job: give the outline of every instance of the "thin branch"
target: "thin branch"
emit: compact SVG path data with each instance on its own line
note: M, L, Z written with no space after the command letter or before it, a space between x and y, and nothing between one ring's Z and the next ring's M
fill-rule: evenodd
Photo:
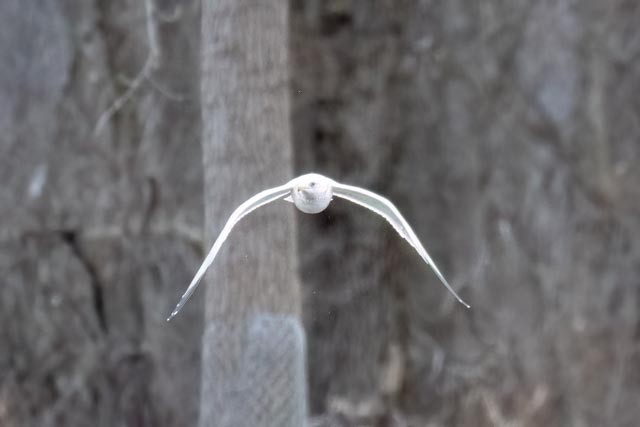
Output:
M104 127L123 107L133 96L146 80L150 82L154 88L168 98L174 101L182 101L184 98L180 95L174 93L159 84L152 78L151 73L159 66L161 54L157 28L154 22L154 15L159 14L159 17L165 22L172 22L178 19L182 13L182 9L179 5L172 14L160 14L153 5L152 0L145 0L146 20L147 37L149 48L149 53L147 58L143 67L130 84L126 91L114 100L111 104L99 117L94 130L94 135L98 135Z
M115 99L109 107L100 116L94 130L94 135L98 135L104 127L119 110L130 100L133 95L140 87L147 75L151 66L152 55L150 54L145 63L144 67L132 82L128 89L122 95Z

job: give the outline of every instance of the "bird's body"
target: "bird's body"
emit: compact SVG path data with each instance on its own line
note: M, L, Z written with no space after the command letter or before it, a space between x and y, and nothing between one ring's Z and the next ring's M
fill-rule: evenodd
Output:
M425 262L430 265L445 287L465 306L470 307L457 294L442 275L407 222L402 216L396 207L386 198L364 189L339 183L329 178L319 174L311 173L293 179L283 186L273 188L260 192L239 206L231 215L204 261L174 310L166 321L171 320L180 310L191 296L226 239L237 222L252 211L273 201L281 199L291 202L302 212L312 214L319 213L326 209L334 196L347 200L371 210L386 219L394 228L418 253Z
M291 200L299 210L305 213L314 214L319 213L326 209L332 200L334 181L321 175L312 173L300 176L288 182L292 189Z

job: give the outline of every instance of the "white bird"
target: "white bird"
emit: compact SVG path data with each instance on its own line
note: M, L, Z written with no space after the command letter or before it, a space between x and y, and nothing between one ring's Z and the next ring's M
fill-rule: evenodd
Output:
M394 205L387 199L368 190L353 186L342 184L322 175L313 173L303 175L293 179L284 185L262 191L244 202L232 213L202 264L196 273L187 289L167 320L174 318L192 295L233 228L242 218L258 208L274 201L282 199L294 203L297 208L303 212L311 214L319 213L326 209L332 200L333 195L347 200L371 210L386 219L394 228L418 253L425 262L430 265L437 276L443 284L456 298L461 303L469 309L468 304L462 300L449 284L437 267L407 222Z

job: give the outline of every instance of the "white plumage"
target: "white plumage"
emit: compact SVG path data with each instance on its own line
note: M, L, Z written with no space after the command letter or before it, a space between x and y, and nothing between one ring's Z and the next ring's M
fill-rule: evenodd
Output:
M460 298L446 280L424 248L416 235L399 211L388 199L362 188L341 184L331 179L321 175L312 173L300 176L279 187L272 188L259 193L243 203L232 213L202 264L196 273L189 286L167 320L171 320L177 314L192 295L205 273L214 260L222 245L229 235L233 227L245 216L256 209L271 202L282 199L294 203L297 208L303 212L313 214L321 212L327 208L334 196L345 199L368 209L378 214L388 221L394 228L418 253L425 262L430 265L443 284L457 299L461 303L468 308L471 307Z

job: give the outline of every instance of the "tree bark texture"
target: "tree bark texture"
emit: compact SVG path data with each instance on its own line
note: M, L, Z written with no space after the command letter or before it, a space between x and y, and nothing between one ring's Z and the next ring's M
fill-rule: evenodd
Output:
M237 225L210 271L206 296L206 310L202 365L203 374L200 421L201 426L302 426L306 412L304 336L300 320L301 306L297 266L294 212L291 205L284 202L275 202L248 215ZM202 90L206 223L210 242L214 240L233 210L245 200L264 189L284 184L292 177L293 161L290 131L288 40L288 5L286 1L231 0L203 2L202 14Z
M199 7L196 1L152 1L150 15L141 1L49 0L33 2L2 0L0 9L0 426L147 426L194 425L198 411L200 343L202 332L202 306L194 303L185 309L182 319L168 328L164 319L201 260L203 207L200 133L199 60ZM147 70L127 102L96 132L96 125L114 102L127 93L154 49L156 53L155 64Z
M380 192L396 202L451 282L471 304L471 311L460 308L413 252L385 222L358 208L335 201L324 214L300 221L299 241L315 243L301 252L305 320L309 336L311 412L330 414L317 421L394 425L630 425L637 423L638 334L640 230L640 172L633 166L640 155L640 108L636 96L640 79L638 63L640 8L626 1L463 2L455 1L294 1L292 9L294 134L297 171L313 170Z
M269 373L290 382L280 367L300 364L295 357L259 364L250 362L302 344L295 323L298 294L287 294L294 265L292 220L296 222L304 323L308 345L308 379L313 426L538 425L635 426L640 416L639 294L640 284L640 103L640 6L629 0L540 1L382 0L291 0L288 18L280 2L81 0L0 1L0 426L182 426L198 424L201 376L211 379L215 371L200 368L206 298L208 343L233 343L244 356L226 370L224 379L240 385ZM336 199L325 213L307 216L280 202L245 217L233 233L196 296L168 326L165 319L233 208L256 192L311 170L380 192L396 203L450 281L472 305L471 311L458 306L414 253L380 218ZM286 132L287 80L280 71L289 43L293 143ZM211 61L200 79L200 17L217 36L201 45ZM266 20L290 27L290 38L254 30ZM235 388L249 402L260 388ZM230 41L238 29L255 37ZM269 369L261 374L246 368L234 378L239 366ZM211 84L218 84L221 98L212 98Z

